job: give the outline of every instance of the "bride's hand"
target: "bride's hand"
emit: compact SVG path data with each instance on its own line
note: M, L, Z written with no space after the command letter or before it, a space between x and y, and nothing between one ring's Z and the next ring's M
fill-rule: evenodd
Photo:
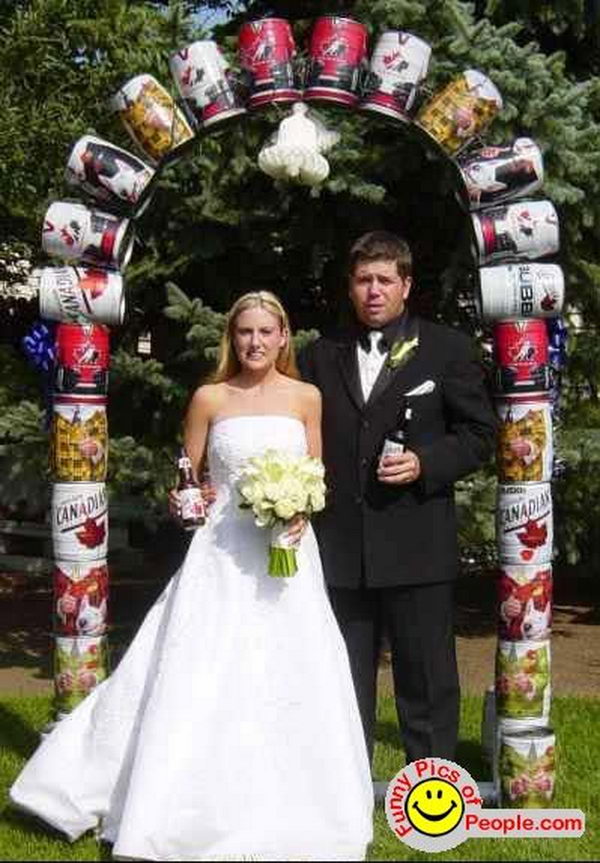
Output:
M176 520L181 521L181 508L178 491L174 488L169 491L168 496L168 506L170 515ZM208 479L201 481L200 489L205 506L208 509L215 500L216 496L216 491Z
M212 503L214 503L216 496L216 491L215 487L211 484L210 479L207 477L202 479L200 483L200 488L203 500L206 508L208 509Z
M286 536L293 545L298 545L300 542L302 537L308 526L308 518L302 514L298 514L291 519L287 525Z
M181 520L181 508L178 491L175 489L171 489L168 494L168 504L169 512L172 517L177 520Z

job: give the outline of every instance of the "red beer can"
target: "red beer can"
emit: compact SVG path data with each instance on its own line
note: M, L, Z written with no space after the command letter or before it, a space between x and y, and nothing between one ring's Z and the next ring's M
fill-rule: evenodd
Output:
M245 23L239 31L238 46L240 65L251 78L249 108L257 108L273 102L293 102L302 99L302 93L298 86L293 62L296 52L295 44L290 24L287 20L279 18L267 18Z
M56 343L55 390L61 393L69 393L85 395L106 395L108 384L109 348L109 329L104 325L59 323L56 332Z
M333 16L326 16L317 19L311 36L307 86L304 97L308 101L325 101L353 107L358 103L358 92L360 72L366 63L367 53L367 30L363 25L352 19Z
M56 635L65 636L97 636L105 634L107 626L107 607L109 586L107 565L105 560L76 562L72 561L56 561L53 574L54 614L54 627Z
M544 640L550 637L552 614L552 568L550 564L540 566L523 564L504 564L499 565L497 577L498 622L498 637L502 641Z
M547 391L550 387L548 336L545 321L536 319L513 321L501 321L494 326L494 350L496 366L496 384L500 393L525 393Z

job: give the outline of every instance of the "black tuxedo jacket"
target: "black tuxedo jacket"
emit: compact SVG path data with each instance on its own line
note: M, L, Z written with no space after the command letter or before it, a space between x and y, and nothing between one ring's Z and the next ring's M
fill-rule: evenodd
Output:
M323 452L328 490L327 508L314 520L326 579L331 586L355 588L362 584L375 587L441 582L454 578L457 568L457 542L453 482L476 469L490 456L495 436L495 416L484 384L483 373L472 342L461 332L414 317L407 320L404 337L418 336L418 346L404 365L392 370L385 364L366 405L362 396L356 351L356 333L348 330L338 338L321 338L307 346L298 358L303 378L318 386L323 398ZM413 410L408 432L408 447L418 453L423 475L413 484L392 487L377 480L376 467L385 435L397 425L400 397L427 381L434 381L434 391L410 399Z

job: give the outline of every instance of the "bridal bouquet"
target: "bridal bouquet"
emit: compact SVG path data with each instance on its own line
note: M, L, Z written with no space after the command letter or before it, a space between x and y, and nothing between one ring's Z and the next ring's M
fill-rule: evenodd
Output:
M293 576L297 570L296 550L285 535L290 521L299 513L308 517L313 513L322 510L325 505L324 467L319 459L308 456L296 457L274 450L267 450L263 455L250 458L244 468L238 482L238 488L241 498L240 508L252 510L256 526L271 528L271 542L269 550L269 574L273 576Z

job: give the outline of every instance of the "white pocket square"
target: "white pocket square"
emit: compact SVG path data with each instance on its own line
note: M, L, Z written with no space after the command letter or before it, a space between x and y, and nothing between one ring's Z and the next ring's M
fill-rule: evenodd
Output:
M435 390L436 385L433 380L426 380L421 384L409 391L405 393L405 397L412 397L430 394Z

